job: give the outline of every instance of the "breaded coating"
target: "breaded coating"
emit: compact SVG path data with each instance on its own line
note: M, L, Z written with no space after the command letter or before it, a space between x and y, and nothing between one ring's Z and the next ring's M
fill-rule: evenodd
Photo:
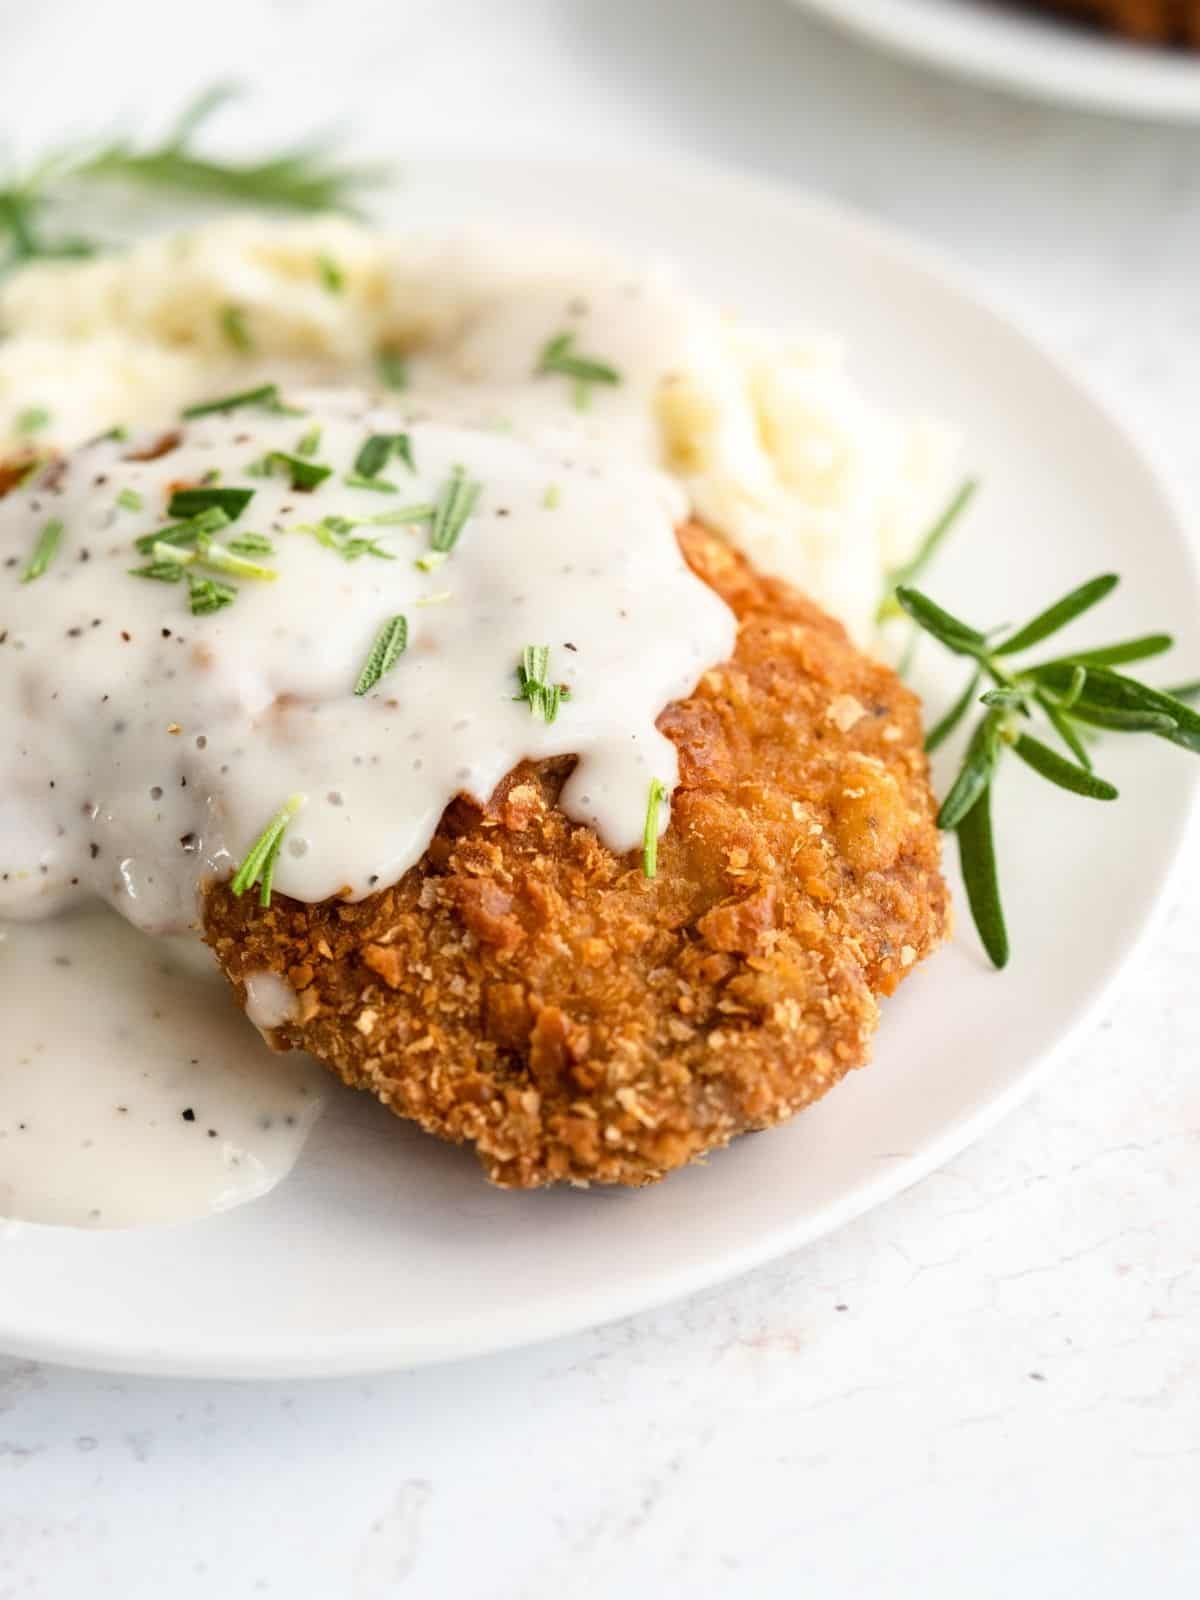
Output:
M484 807L461 796L449 806L426 856L395 886L356 903L303 904L277 895L268 909L217 884L206 893L206 935L244 1005L246 976L269 969L297 993L297 1018L274 1031L275 1045L308 1049L341 1077L443 1139L471 1143L492 1182L520 1189L559 1181L645 1184L745 1132L785 1121L867 1059L878 1003L943 937L949 920L917 701L888 668L858 652L838 624L784 583L762 577L702 527L686 525L679 534L688 562L732 607L741 623L735 654L658 720L679 751L680 778L653 881L644 878L640 852L618 856L556 807L572 759L519 766Z

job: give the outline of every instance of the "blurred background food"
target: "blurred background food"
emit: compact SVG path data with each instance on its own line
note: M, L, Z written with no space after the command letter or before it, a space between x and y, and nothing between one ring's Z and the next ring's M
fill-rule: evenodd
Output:
M1112 30L1129 38L1160 45L1186 45L1200 49L1200 0L1034 0L1043 9L1059 12Z

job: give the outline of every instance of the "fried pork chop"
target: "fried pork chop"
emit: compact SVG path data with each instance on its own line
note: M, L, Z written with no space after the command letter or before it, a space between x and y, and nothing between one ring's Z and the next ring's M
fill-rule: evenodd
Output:
M691 696L666 708L658 724L679 750L680 776L654 879L644 877L640 853L618 856L556 807L570 758L518 766L484 807L461 795L447 810L425 857L394 886L355 903L304 904L276 894L269 908L218 883L206 890L205 935L244 1005L247 978L264 970L281 976L296 995L295 1017L271 1033L275 1046L308 1050L342 1078L442 1139L471 1144L493 1183L521 1189L562 1181L644 1185L736 1137L787 1120L867 1060L881 995L887 995L945 935L949 914L916 699L889 669L854 648L841 626L786 584L763 577L699 525L679 531L687 561L734 608L740 627L734 658L707 673Z

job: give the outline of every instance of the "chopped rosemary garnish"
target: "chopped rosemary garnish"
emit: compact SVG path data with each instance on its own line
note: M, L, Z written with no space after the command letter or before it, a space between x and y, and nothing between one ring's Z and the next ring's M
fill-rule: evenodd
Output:
M322 253L317 257L317 265L321 286L328 292L334 294L340 294L345 287L345 276L338 262L328 254Z
M548 340L541 350L533 375L557 374L573 379L574 404L582 411L590 404L591 389L595 384L618 385L622 381L620 373L613 366L600 360L575 354L574 348L575 332L569 331L557 335Z
M395 391L403 391L409 386L409 371L407 359L397 351L384 347L376 353L376 368L383 385Z
M514 700L527 702L534 717L544 723L553 723L556 719L560 703L570 699L570 690L566 685L549 682L547 676L549 668L550 647L527 645L523 650L522 659L517 668L519 691Z
M208 401L200 402L184 408L180 415L186 420L207 415L223 413L249 406L256 406L275 413L300 414L283 404L278 385L271 383Z
M263 566L236 553L230 548L217 543L205 534L197 541L196 558L200 563L214 570L245 578L267 581L273 581L279 577L275 569Z
M385 560L396 560L395 555L386 549L374 538L353 536L353 530L362 524L352 519L338 516L328 516L316 524L298 524L294 531L311 533L322 546L332 550L346 561L355 561L366 554Z
M211 506L188 519L140 537L135 542L135 547L141 554L151 554L158 544L182 546L192 545L201 535L211 535L229 525L230 519L219 506Z
M40 532L29 561L24 570L21 581L27 583L41 577L46 571L57 552L64 529L64 523L56 518L47 522Z
M275 555L275 546L269 538L259 533L245 532L228 542L228 549L236 554L245 555L254 555L258 554Z
M295 816L305 803L305 796L297 794L291 796L271 820L247 853L229 885L234 895L239 897L249 889L259 886L261 907L270 906L274 870L284 835Z
M389 480L376 477L368 477L354 471L345 475L344 480L345 486L381 493L392 494L398 492L397 485Z
M215 612L233 603L238 592L235 587L218 580L197 576L187 572L191 612L195 615L203 615Z
M426 573L433 573L448 559L447 552L429 551L414 560L414 566L419 570Z
M320 426L313 426L301 437L296 446L296 454L303 457L310 457L315 456L320 446L322 435L322 430Z
M14 426L16 431L23 434L28 434L44 429L51 422L51 413L43 407L31 407L19 412L15 419Z
M162 558L154 561L144 566L128 570L128 575L146 579L167 582L178 582L184 577L184 565L178 560Z
M133 544L140 553L152 557L148 564L128 570L131 576L165 582L179 582L185 575L185 568L197 565L243 578L273 581L279 573L246 557L273 553L273 546L261 535L248 533L226 546L215 541L212 535L229 525L230 518L220 506L208 506L187 520L140 537ZM238 591L232 586L207 577L187 573L191 610L196 616L210 613L232 603Z
M172 495L166 511L169 516L187 519L214 507L220 509L230 521L236 520L246 508L255 493L253 489L243 488L193 487L176 490Z
M462 465L455 465L439 497L435 510L430 537L430 549L439 552L448 552L453 549L477 502L482 486L478 481L468 478Z
M133 511L142 510L144 503L142 495L132 488L126 487L121 490L117 496L117 504L120 508Z
M280 451L270 451L264 459L270 471L277 466L282 468L288 473L292 489L299 491L311 491L332 475L332 468L295 455Z
M158 542L152 547L151 554L155 562L172 564L181 567L195 564L199 559L199 552L195 545L183 546L166 542Z
M1005 749L1010 749L1039 775L1071 793L1106 802L1118 798L1116 787L1094 774L1085 742L1090 729L1153 734L1200 754L1200 716L1177 695L1154 689L1111 668L1161 653L1173 643L1167 634L1156 634L1049 659L1016 670L1007 659L1045 640L1108 596L1119 580L1109 573L1077 587L1017 629L980 632L910 587L900 586L895 594L901 609L952 653L970 658L973 664L967 688L927 736L927 749L937 748L967 715L983 677L993 685L979 698L986 710L974 729L961 768L939 810L938 826L957 833L963 877L973 918L987 954L998 969L1008 962L1009 948L996 869L990 805L995 776ZM1070 760L1027 731L1039 713L1070 753Z
M246 325L244 309L232 304L221 307L219 315L219 324L222 333L230 345L241 352L245 353L253 350L253 343Z
M368 693L392 667L407 647L407 621L403 615L395 615L382 625L355 685L354 692L357 697Z
M391 434L377 434L369 436L358 452L354 464L354 473L366 479L376 478L386 465L393 455L399 458L412 473L416 470L409 435L405 433Z
M406 525L432 520L436 514L437 506L431 503L416 503L384 512L378 513L366 520L373 525Z
M666 786L656 777L650 781L643 837L643 876L649 879L656 878L657 870L660 808L667 794Z

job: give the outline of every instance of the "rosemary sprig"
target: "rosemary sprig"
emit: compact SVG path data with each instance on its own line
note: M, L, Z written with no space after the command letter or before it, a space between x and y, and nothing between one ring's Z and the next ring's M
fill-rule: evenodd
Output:
M0 272L35 259L81 258L93 254L95 246L89 241L77 236L65 236L51 240L42 232L42 216L51 188L69 174L73 157L68 151L46 156L28 172L0 189L0 243L6 244L8 250L0 260Z
M954 527L966 510L978 488L978 480L971 478L962 482L948 503L922 538L913 556L905 563L887 574L884 594L876 613L876 622L881 623L902 615L902 609L896 597L897 588L912 585L926 572Z
M30 171L0 190L0 243L7 243L6 267L37 258L89 255L97 248L94 241L77 237L49 238L42 230L43 211L64 186L116 181L177 195L184 194L300 212L340 211L354 214L356 195L387 180L387 168L346 165L334 161L329 138L315 138L260 160L224 161L198 153L195 136L239 90L227 83L209 89L192 101L160 142L141 145L125 137L54 152L36 164Z
M978 630L938 605L918 590L900 584L895 600L917 625L953 653L971 659L971 675L963 692L927 735L926 749L935 750L965 719L985 678L992 686L977 699L986 709L975 727L959 771L939 810L938 826L956 833L969 906L984 947L996 968L1007 964L1009 947L998 882L991 817L991 794L1003 755L1008 749L1039 775L1070 793L1101 801L1116 800L1118 789L1094 773L1086 745L1090 729L1153 734L1200 754L1200 715L1184 702L1196 685L1183 684L1184 694L1159 691L1113 668L1155 656L1172 647L1172 637L1159 632L1014 668L1009 658L1043 642L1110 595L1120 580L1106 573L1072 590L1017 629ZM1068 758L1033 735L1028 727L1041 717L1069 752Z
M270 905L275 864L287 829L295 816L305 803L305 796L297 794L292 796L271 820L247 853L231 883L231 890L237 897L256 885L260 888L260 905L266 907Z
M519 692L513 700L527 702L534 717L544 723L553 723L556 719L560 703L571 698L568 686L548 681L550 647L527 645L522 652L522 659L517 669Z
M188 105L162 143L141 149L127 140L115 140L95 153L83 165L78 175L90 179L107 179L302 212L338 211L355 213L354 198L358 191L380 185L388 176L388 168L339 165L332 160L330 138L316 137L259 161L237 162L219 161L199 156L194 149L194 135L226 104L242 91L236 84L222 84L209 89Z

